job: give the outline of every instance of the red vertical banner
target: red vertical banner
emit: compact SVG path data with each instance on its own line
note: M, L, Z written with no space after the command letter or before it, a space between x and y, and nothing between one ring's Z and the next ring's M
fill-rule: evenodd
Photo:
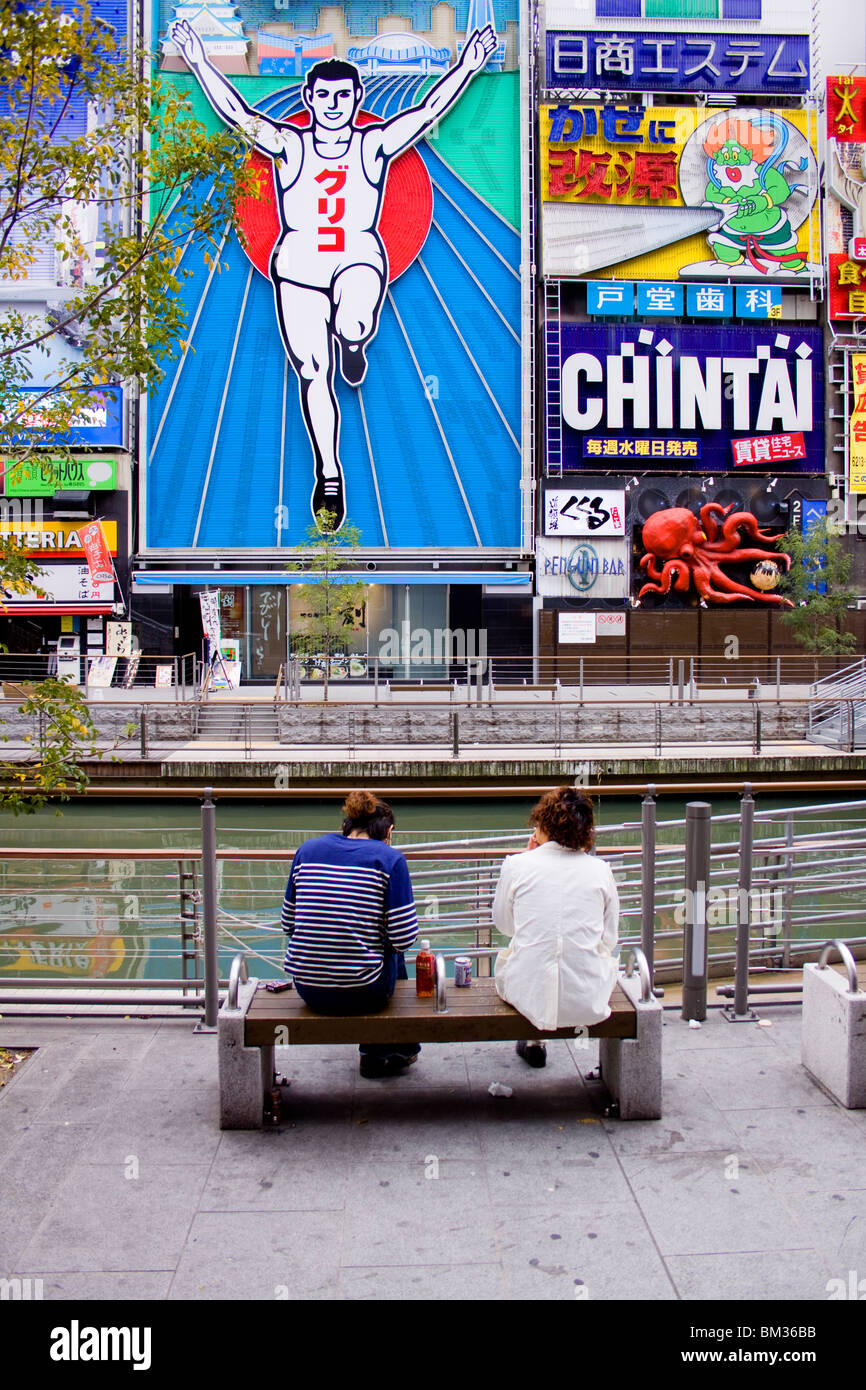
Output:
M866 142L866 77L837 76L827 78L827 98L826 105L828 138L834 138L842 142Z
M80 537L93 583L110 582L115 578L111 559L100 521L94 521L80 530Z

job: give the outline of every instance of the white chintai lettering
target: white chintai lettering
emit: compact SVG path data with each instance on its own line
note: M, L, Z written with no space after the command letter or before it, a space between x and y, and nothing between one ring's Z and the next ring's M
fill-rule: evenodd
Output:
M621 356L609 356L607 360L607 424L609 428L622 428L624 421L623 405L626 400L631 400L633 407L633 427L637 429L649 429L650 423L649 373L650 363L649 357L637 356L629 358ZM633 365L631 382L624 379L624 363L629 360Z
M562 414L566 424L576 429L592 429L602 420L603 402L600 397L589 397L585 409L581 409L579 379L582 374L588 382L602 382L604 377L603 369L598 359L593 354L578 353L568 356L562 367Z
M723 372L733 377L733 428L739 430L747 430L750 426L750 377L760 371L760 361L755 358L727 358L723 358Z
M669 357L657 359L656 366L656 406L657 428L661 430L668 430L674 428L673 389L673 359Z
M680 427L684 429L696 428L696 407L700 414L703 427L709 430L720 430L722 426L722 363L720 358L707 358L704 363L705 375L701 371L700 361L696 357L683 355L680 364Z
M756 426L758 432L773 431L773 421L779 419L779 429L786 431L796 430L798 426L798 413L794 398L787 362L782 359L777 358L767 360Z
M810 431L813 427L813 382L811 362L807 359L797 359L796 368L797 409L795 429Z

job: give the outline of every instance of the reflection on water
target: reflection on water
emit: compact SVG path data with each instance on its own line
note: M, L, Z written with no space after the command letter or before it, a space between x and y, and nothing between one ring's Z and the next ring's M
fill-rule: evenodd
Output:
M201 926L200 871L193 857L200 846L200 808L196 802L93 802L68 805L59 817L50 809L22 818L0 813L0 977L180 978L182 948L195 949ZM772 888L772 912L783 913L793 936L838 934L828 928L838 918L843 936L864 935L862 910L866 855L856 845L866 821L862 807L792 817L781 813L756 827L756 839L784 841L786 833L846 831L838 845L823 853L822 915L816 914L814 893L785 892L785 855L761 855L757 883ZM240 946L257 953L256 974L278 974L283 945L279 914L287 873L286 862L243 858L217 861L222 972ZM489 924L489 902L499 869L495 860L445 865L412 859L412 870L423 933L435 937L434 945L451 947L474 941L475 923ZM322 797L293 802L217 802L218 849L286 854L309 836L340 828L340 800ZM521 847L533 798L455 799L395 800L396 845L513 834ZM657 873L657 930L671 935L659 940L658 959L677 955L681 940L682 855L676 852ZM599 848L640 846L641 797L598 798ZM713 798L714 842L732 845L724 867L714 860L713 874L736 884L737 798ZM639 936L639 886L634 853L628 867L619 859L624 938ZM42 858L14 861L2 856L2 848L91 849L92 855L77 861ZM659 822L684 818L685 799L660 798ZM683 826L659 824L658 845L682 846ZM758 811L783 811L806 800L759 798ZM724 889L711 909L736 916L736 900ZM149 861L136 857L143 849L172 849L179 857ZM108 849L129 851L119 860L99 856ZM190 917L183 939L180 910Z

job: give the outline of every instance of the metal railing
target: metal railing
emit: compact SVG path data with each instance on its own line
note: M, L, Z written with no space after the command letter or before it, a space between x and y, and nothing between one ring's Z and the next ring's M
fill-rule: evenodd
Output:
M96 747L118 752L127 759L165 755L185 748L193 760L206 753L271 754L266 759L355 757L359 751L443 758L542 755L553 759L620 756L686 756L695 748L717 748L721 756L807 753L812 703L808 697L774 699L752 689L723 697L706 695L653 699L612 692L603 698L573 699L566 688L554 688L554 694L534 690L484 703L412 697L375 706L352 703L310 705L304 702L235 699L209 702L116 702L112 690L89 708L97 732ZM38 715L21 715L11 700L0 714L5 724L5 758L30 758L42 735ZM841 702L848 710L846 729L866 727L866 696ZM856 740L846 737L841 750L855 752Z
M219 844L216 805L206 794L202 807L200 836L161 831L176 843L155 848L0 849L0 1010L53 1006L66 1010L83 988L96 989L105 1012L173 1004L198 1014L212 1028L229 964L240 949L261 977L279 977L284 944L278 917L294 845L259 847L264 832L248 832L247 846ZM708 832L700 843L694 838L695 808L682 817L660 819L653 788L648 788L637 818L597 828L597 852L612 864L619 889L622 960L639 945L653 981L687 983L683 1005L694 1018L705 1008L708 979L735 974L733 1018L750 1017L748 995L763 992L759 977L773 971L796 972L807 959L816 959L828 937L845 936L857 955L866 950L866 800L758 811L746 786L738 813L701 816ZM526 846L526 829L458 837L432 832L429 839L403 837L400 846L410 863L420 930L447 959L469 953L478 960L478 974L487 975L502 941L492 926L491 907L503 857Z
M194 698L196 693L197 658L191 653L167 656L134 652L127 656L112 657L93 653L58 657L56 652L34 654L0 653L0 682L4 699L20 700L31 693L45 679L61 679L79 687L88 700L103 700L109 692L112 699L159 699L180 702Z
M866 661L862 657L859 661L812 685L808 732L810 740L852 751L866 744Z

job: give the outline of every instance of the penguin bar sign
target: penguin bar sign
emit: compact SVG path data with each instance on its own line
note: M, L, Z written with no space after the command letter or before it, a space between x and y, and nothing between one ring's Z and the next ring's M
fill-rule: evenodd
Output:
M628 328L561 324L558 332L560 391L551 391L546 405L549 455L561 452L562 471L598 469L600 460L617 459L616 468L726 472L734 466L783 466L786 472L822 473L824 468L822 338L819 330L793 327L784 333L772 329L688 327ZM784 460L758 446L761 439L796 434L797 445ZM736 444L749 440L748 458Z

